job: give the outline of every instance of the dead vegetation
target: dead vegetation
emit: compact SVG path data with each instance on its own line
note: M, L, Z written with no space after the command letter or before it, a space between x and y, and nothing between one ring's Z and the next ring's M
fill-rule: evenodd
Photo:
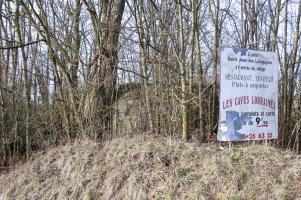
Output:
M225 148L215 144L210 145L193 143L186 143L165 138L156 138L152 136L140 136L131 138L120 138L101 144L88 140L80 141L64 146L52 149L35 155L35 159L17 167L9 172L0 174L0 199L233 199L296 199L301 198L301 158L294 153L260 145L253 145L242 147Z

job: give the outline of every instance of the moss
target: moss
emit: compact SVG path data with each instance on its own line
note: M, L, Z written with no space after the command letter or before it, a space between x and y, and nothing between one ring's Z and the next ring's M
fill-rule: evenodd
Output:
M129 173L133 172L136 168L136 166L132 164L128 164L126 167L127 172Z
M244 158L244 152L239 149L235 148L234 150L233 148L233 154L234 152L233 159L237 161L238 161Z
M288 190L284 187L283 186L280 190L280 199L284 200L288 199Z
M62 190L61 190L63 195L66 196L70 196L72 192L71 187L67 185L63 185Z
M176 168L174 171L173 175L174 179L178 180L176 181L180 181L182 180L187 176L188 172L188 170L184 168Z
M231 195L229 199L232 200L240 200L240 196L238 194L234 194L232 195Z

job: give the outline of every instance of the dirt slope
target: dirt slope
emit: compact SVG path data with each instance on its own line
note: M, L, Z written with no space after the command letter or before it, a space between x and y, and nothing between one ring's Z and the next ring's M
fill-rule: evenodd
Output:
M0 199L119 199L230 199L234 200L241 199L301 199L301 158L295 154L270 147L255 145L230 149L221 147L217 145L199 145L192 143L185 143L167 139L142 136L133 138L119 138L101 145L88 140L49 150L47 152L35 155L35 159L16 168L11 172L0 175Z

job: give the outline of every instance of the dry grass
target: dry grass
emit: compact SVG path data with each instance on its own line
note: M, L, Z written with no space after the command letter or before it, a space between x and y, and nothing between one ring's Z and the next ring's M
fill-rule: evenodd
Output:
M220 147L216 145L198 145L194 143L184 143L168 139L156 138L149 136L141 136L133 138L119 138L101 145L88 140L49 150L42 154L37 154L34 159L8 173L0 175L0 199L119 199L229 199L233 200L242 199L301 199L301 158L295 154L270 147L254 145L229 149Z

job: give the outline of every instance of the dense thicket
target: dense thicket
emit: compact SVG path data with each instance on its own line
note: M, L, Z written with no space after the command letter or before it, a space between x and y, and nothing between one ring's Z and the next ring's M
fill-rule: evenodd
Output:
M5 165L21 156L29 156L32 151L68 141L78 137L88 137L98 140L105 140L120 134L138 134L142 132L152 132L164 135L181 136L185 140L195 138L202 142L215 137L218 112L218 93L219 47L224 46L236 46L278 52L280 65L279 72L279 129L280 137L275 144L281 146L299 150L301 117L300 66L301 57L300 40L300 24L301 2L290 0L246 0L242 1L198 0L105 0L101 1L91 0L0 0L1 11L0 20L0 150L1 165Z

